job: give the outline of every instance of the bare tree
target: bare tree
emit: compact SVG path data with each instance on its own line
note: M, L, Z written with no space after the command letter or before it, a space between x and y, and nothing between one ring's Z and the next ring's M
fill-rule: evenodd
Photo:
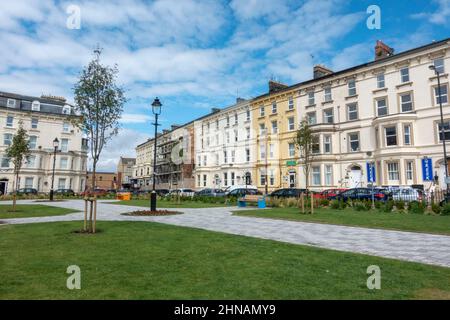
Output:
M300 156L299 158L302 165L305 177L305 181L306 189L310 188L309 187L309 176L310 172L311 164L314 158L313 146L315 137L307 121L304 118L301 122L294 141L296 147L300 152Z

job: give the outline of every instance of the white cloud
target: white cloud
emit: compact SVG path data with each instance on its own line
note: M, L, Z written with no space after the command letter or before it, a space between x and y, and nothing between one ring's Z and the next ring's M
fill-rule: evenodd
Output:
M121 118L120 121L120 122L124 124L128 124L145 123L151 120L151 116L150 115L142 114L136 114L124 113Z
M412 15L413 18L422 20L426 18L429 22L434 24L450 26L449 22L450 14L450 1L448 0L433 0L432 2L436 4L437 6L437 10L433 12L423 12Z

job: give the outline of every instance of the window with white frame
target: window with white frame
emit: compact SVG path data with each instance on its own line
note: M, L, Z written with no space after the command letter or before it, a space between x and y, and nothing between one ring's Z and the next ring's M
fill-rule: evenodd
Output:
M248 126L246 129L246 138L247 140L250 139L251 135L250 133L251 133L250 129Z
M34 111L40 111L40 102L36 100L37 101L33 101L31 105L31 110Z
M68 131L69 133L70 128L70 124L68 122L64 122L63 125L63 132L67 133Z
M235 163L235 150L232 150L231 153L231 163Z
M227 127L230 126L230 118L228 114L226 117L226 125Z
M321 185L321 181L320 166L313 166L312 169L312 184L316 186L317 186Z
M264 143L261 143L260 146L260 159L263 160L266 158L266 147Z
M309 125L315 125L317 123L316 112L310 112L308 113L307 114L307 121Z
M215 153L215 164L218 165L219 165L220 162L219 157L219 153Z
M66 138L62 139L61 138L61 143L60 148L61 152L68 152L68 139L64 139Z
M200 166L201 166L201 156L198 156L198 160L197 165Z
M444 60L443 58L439 58L434 60L434 64L435 70L441 74L444 74L445 72Z
M236 112L234 115L234 125L237 125L238 123L238 115Z
M260 134L261 135L265 135L266 131L265 125L266 124L263 123L259 124Z
M250 160L250 149L248 148L245 149L246 157L246 162L250 162L251 158Z
M404 125L404 144L407 145L411 145L411 125L407 124L408 125Z
M406 83L410 81L409 70L409 68L407 67L405 67L400 70L401 80L402 83Z
M60 164L59 168L62 169L67 169L68 163L68 158L66 157L61 157L60 160Z
M274 102L272 104L272 114L276 114L277 112L277 104L278 103Z
M228 163L228 158L227 151L225 151L223 152L224 158L224 162L225 164Z
M334 123L333 110L333 108L328 108L330 109L326 109L323 111L323 115L324 119L323 118L324 123L329 124L330 124Z
M413 161L406 161L406 179L409 180L413 180Z
M228 173L225 172L223 175L224 175L224 185L227 186L228 186Z
M385 75L383 74L378 74L377 77L377 88L385 88Z
M228 130L226 133L226 143L230 143L230 134Z
M309 91L308 94L308 105L311 106L315 104L315 92L313 91Z
M234 130L234 141L237 142L238 142L239 137L238 132L238 130Z
M348 96L355 96L357 94L356 87L356 81L353 79L352 79L348 81Z
M235 184L235 173L233 172L231 172L231 185L234 186Z
M348 121L357 120L358 118L358 112L357 103L352 103L347 105L347 115Z
M275 183L275 176L274 169L270 169L269 179L269 183L272 187Z
M439 105L441 101L443 105L448 103L448 89L447 85L441 85L439 88L438 86L434 88L435 97L436 105ZM439 89L440 87L440 91Z
M324 138L324 153L328 154L331 153L331 145L332 139L331 135L325 135Z
M332 165L325 165L325 185L330 186L328 185L332 185L332 173L333 175Z
M359 137L359 133L350 133L349 132L348 137L350 152L358 152L360 149Z
M32 177L26 177L25 180L25 188L33 188L33 184L34 178Z
M445 138L446 141L450 140L450 121L445 121L442 127L440 123L438 123L438 130L439 140L441 141Z
M288 130L291 131L295 130L295 126L294 117L289 117L288 120Z
M266 107L262 106L258 109L260 110L260 114L261 118L263 116L265 116L265 108Z
M31 128L33 129L37 129L38 127L38 122L39 122L38 118L32 118L31 121Z
M26 167L29 168L35 168L36 164L36 156L32 155L31 155L26 158Z
M206 146L210 146L210 137L208 136L206 140Z
M66 179L64 178L59 178L58 181L58 189L65 189L66 187Z
M261 171L260 174L260 185L265 185L266 183L266 176L265 172Z
M274 144L269 144L269 158L272 159L274 158Z
M289 97L288 102L288 110L293 110L294 108L294 102L293 97Z
M71 113L71 107L69 105L65 105L62 110L62 113L67 115Z
M203 166L207 166L207 155L204 155L203 160Z
M28 143L30 149L36 149L37 145L37 136L29 136Z
M332 101L332 93L331 86L330 88L329 86L324 88L324 100L325 102L329 102Z
M408 112L413 110L413 106L412 95L411 93L407 93L403 94L400 94L401 112Z
M320 152L320 139L319 135L316 135L312 137L312 143L311 150L313 154L319 154Z
M246 121L250 121L251 114L249 109L246 109Z
M206 187L207 183L207 175L203 175L203 186Z
M386 127L385 130L386 146L396 146L397 144L397 133L396 126L392 126L390 127Z
M277 121L275 120L271 122L272 128L272 134L277 134L278 132L278 128Z
M288 154L290 158L296 157L295 156L295 144L293 143L289 143L288 146Z
M1 159L1 167L4 168L9 168L10 166L10 159L4 155L3 155Z
M386 98L384 98L376 100L377 111L377 115L378 117L385 116L388 114L387 102Z
M399 180L398 163L396 162L390 162L387 164L388 168L388 179L391 180Z
M8 114L6 121L7 119L6 124L6 126L9 127L13 127L14 118L13 116L9 116Z

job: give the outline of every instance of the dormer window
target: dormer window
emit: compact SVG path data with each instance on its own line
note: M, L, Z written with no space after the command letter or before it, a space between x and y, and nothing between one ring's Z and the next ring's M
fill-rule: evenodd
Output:
M34 111L40 111L40 102L38 101L33 101L31 105L31 110Z
M69 115L71 112L71 107L69 105L65 105L62 110L62 113L65 114Z
M7 107L12 108L16 108L16 100L14 99L7 99Z

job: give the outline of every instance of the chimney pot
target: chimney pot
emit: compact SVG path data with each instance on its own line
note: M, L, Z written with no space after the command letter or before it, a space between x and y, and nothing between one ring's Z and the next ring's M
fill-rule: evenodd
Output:
M380 40L377 40L375 48L375 60L377 60L385 58L393 55L395 50L384 43Z

